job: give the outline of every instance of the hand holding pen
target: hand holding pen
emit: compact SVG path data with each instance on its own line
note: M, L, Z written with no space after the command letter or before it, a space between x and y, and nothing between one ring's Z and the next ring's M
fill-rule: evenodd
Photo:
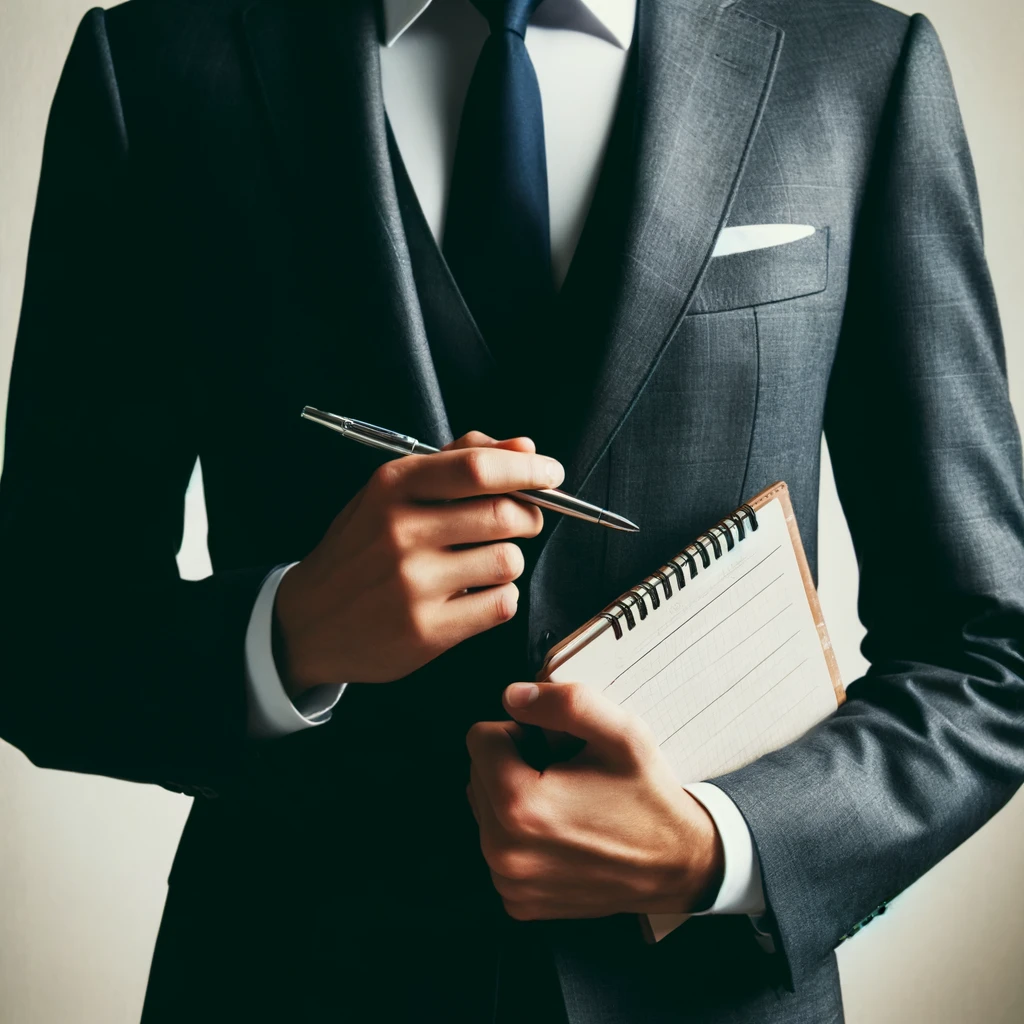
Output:
M424 454L435 454L440 450L413 438L366 422L322 411L306 405L301 414L303 418L333 430L345 437L371 447L401 455ZM628 519L554 488L513 491L509 496L545 509L625 532L637 532L639 528Z
M524 570L523 554L514 540L538 535L544 523L538 506L508 496L510 492L549 490L562 481L562 468L557 461L536 454L528 438L497 441L474 431L427 458L398 458L382 464L335 519L316 548L286 573L275 596L276 662L292 695L319 684L354 682L378 683L401 679L466 638L508 621L516 612L519 592L514 582Z

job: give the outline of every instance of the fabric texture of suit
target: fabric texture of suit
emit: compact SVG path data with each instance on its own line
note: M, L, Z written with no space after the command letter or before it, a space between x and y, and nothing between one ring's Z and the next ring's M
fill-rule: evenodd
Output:
M174 865L144 1020L491 1020L504 947L525 945L554 965L571 1024L842 1020L834 946L1003 806L1024 778L1024 515L1019 437L1010 411L1000 327L984 257L975 181L948 69L931 24L861 0L640 0L632 73L606 168L551 330L548 365L504 375L448 300L419 301L445 269L418 255L381 101L373 3L135 0L83 19L57 92L47 139L10 395L0 516L5 593L0 733L40 765L150 782L197 795ZM654 948L644 945L632 917L515 926L500 915L465 799L465 731L474 720L499 717L503 684L533 674L546 648L765 483L786 479L814 566L820 441L824 429L858 556L869 668L838 713L795 744L715 781L744 813L757 847L779 952L763 955L745 918L695 918ZM330 725L264 744L246 739L243 637L254 598L269 568L307 553L380 459L299 421L305 403L388 425L440 445L465 428L528 433L567 466L566 489L643 521L640 535L619 535L553 516L530 543L518 617L389 686L350 686ZM184 490L197 455L203 463L213 576L197 583L177 579ZM792 245L709 259L723 224L811 223L816 234ZM74 588L89 576L88 603Z

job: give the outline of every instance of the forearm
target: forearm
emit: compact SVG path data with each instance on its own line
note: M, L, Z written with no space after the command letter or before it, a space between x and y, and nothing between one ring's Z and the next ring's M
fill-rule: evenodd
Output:
M794 984L833 949L851 929L908 886L976 830L1009 799L1024 778L1024 734L1019 713L1006 710L1006 703L1023 701L1019 682L1010 681L998 696L996 680L967 679L923 665L916 671L875 672L850 687L850 700L832 719L801 741L715 782L736 803L751 829L761 862L766 900L773 911Z

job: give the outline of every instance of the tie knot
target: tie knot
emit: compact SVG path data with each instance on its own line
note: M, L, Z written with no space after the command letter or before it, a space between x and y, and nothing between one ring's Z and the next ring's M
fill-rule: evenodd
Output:
M492 34L506 29L524 38L531 15L543 0L471 0L489 22Z

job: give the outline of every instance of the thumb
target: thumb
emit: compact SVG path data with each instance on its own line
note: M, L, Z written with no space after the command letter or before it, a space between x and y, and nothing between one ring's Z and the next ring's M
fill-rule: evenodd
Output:
M635 762L656 743L642 719L595 691L579 683L542 683L513 683L506 688L504 695L504 708L518 722L572 735L584 741L602 755L620 761Z

